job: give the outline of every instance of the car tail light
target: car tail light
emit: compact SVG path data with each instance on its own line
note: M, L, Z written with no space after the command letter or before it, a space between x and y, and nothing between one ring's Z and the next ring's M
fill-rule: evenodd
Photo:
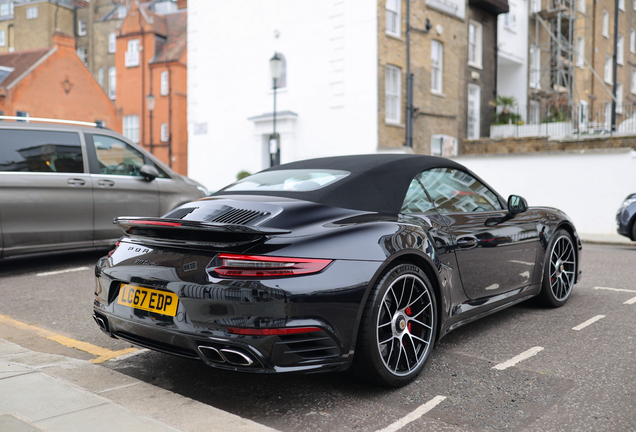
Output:
M233 277L272 277L289 276L314 273L322 271L332 260L278 257L225 254L218 255L218 259L222 260L222 265L214 269L216 273L222 276Z
M147 220L136 220L135 222L136 224L145 225L163 226L174 227L179 227L183 224L176 222L170 222Z
M112 256L121 243L121 241L117 241L115 245L115 248L110 251L109 251L107 256L108 258L112 257Z
M315 327L307 327L285 328L248 328L232 327L228 327L227 329L229 333L241 335L258 336L286 335L293 334L306 333L322 331L322 329Z

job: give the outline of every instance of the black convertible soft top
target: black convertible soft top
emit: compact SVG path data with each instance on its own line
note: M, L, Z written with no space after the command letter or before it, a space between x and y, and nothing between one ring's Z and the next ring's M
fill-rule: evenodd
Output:
M351 175L317 190L306 191L220 191L212 195L264 195L298 199L343 208L374 212L395 214L400 211L404 197L412 179L419 173L428 169L442 167L467 171L465 167L453 161L443 158L431 156L396 154L371 154L321 158L304 160L276 166L263 171L273 171L297 169L328 169L348 171Z

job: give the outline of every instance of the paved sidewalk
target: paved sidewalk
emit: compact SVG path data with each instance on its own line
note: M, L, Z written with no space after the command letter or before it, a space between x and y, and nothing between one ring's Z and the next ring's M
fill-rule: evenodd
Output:
M248 432L273 432L273 429L157 387L89 362L56 355L34 352L0 338L0 432L35 432L39 431L62 432L110 432L114 431L123 432L169 432L227 431Z
M624 236L617 234L588 234L578 233L583 243L594 244L622 245L627 245L636 246L636 242L632 241L628 238Z

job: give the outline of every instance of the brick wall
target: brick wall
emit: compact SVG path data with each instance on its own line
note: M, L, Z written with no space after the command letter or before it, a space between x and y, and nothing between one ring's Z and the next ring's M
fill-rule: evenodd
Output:
M636 136L608 136L604 137L596 137L575 139L549 140L548 137L533 137L494 139L486 138L475 140L466 140L460 144L460 154L465 155L494 154L522 154L548 152L609 149L629 148L636 149Z

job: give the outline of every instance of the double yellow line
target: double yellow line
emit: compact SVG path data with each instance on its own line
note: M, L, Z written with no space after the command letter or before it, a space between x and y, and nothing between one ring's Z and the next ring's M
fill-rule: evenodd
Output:
M97 358L90 360L92 363L99 364L122 355L137 351L134 347L118 351L114 351L70 338L18 321L6 316L0 315L0 322L19 329L26 330L34 332L40 336L58 343L64 346L80 350L96 356Z

